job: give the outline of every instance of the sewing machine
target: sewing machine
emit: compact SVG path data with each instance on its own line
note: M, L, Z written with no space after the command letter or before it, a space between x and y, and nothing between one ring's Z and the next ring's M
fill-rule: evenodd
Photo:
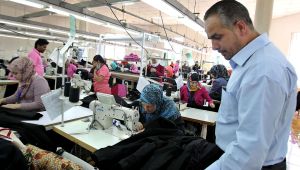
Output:
M80 87L84 89L86 93L89 93L91 89L92 82L91 81L83 80L82 80L80 75L78 74L74 74L72 80L71 78L71 83L73 87Z
M93 111L94 115L92 123L92 126L95 126L97 122L101 127L104 130L109 128L113 126L113 125L119 128L119 130L123 131L127 131L136 132L137 130L137 124L139 121L139 114L138 110L124 107L121 106L116 103L113 95L106 94L102 93L97 93L97 96L98 100L96 100L90 103L89 108ZM119 124L120 121L115 121L118 120L124 121L124 125Z

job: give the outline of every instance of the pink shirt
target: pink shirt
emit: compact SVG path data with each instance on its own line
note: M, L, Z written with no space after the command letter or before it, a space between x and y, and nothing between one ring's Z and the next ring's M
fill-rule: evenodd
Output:
M101 82L95 81L95 78L94 80L94 84L93 82L94 88L94 92L99 92L109 94L111 94L111 87L110 89L109 84L108 82L110 77L110 73L108 67L105 65L103 65L100 69L96 71L96 75L99 76L104 76L104 78Z
M28 56L32 61L34 65L36 73L41 76L45 75L44 74L44 67L43 65L41 56L39 52L34 48L28 55Z
M70 63L68 66L67 70L67 74L69 78L70 76L72 79L75 72L76 72L77 68L75 65Z

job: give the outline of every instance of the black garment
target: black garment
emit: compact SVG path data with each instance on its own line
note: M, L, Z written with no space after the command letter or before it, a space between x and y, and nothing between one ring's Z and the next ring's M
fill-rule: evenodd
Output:
M137 169L146 170L173 170L196 169L204 169L220 157L224 152L215 145L216 144L209 143L202 138L191 136L184 136L182 131L166 121L161 119L160 122L154 121L145 128L145 131L140 133L120 142L113 146L111 146L98 150L92 154L92 159L96 162L96 166L104 170L108 169L111 170L133 170ZM158 127L161 125L165 127Z
M8 84L10 85L6 85L6 90L5 91L4 98L7 97L8 97L12 95L16 92L17 89L19 84Z
M28 170L27 162L21 151L11 142L0 138L0 165L1 169L8 170Z
M17 120L37 120L44 115L41 114L33 111L26 111L18 109L14 109L4 108L0 106L0 114L4 114L10 116L8 115L14 116L14 119Z
M55 151L57 147L54 141L53 141L47 136L45 128L43 126L25 123L20 121L23 120L28 120L28 118L23 118L19 116L15 116L11 114L6 114L3 110L1 111L0 112L0 127L4 127L9 128L12 130L17 131L20 136L20 140L25 144L31 144L43 149L51 151Z
M264 166L263 165L262 170L286 170L286 159L285 159L281 162L273 165Z
M296 111L300 109L300 92L298 92L297 97Z

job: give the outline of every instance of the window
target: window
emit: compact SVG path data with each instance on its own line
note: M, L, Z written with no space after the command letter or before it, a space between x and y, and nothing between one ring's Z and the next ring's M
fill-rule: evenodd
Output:
M296 71L298 78L298 83L297 81L298 89L300 86L300 78L299 80L300 74L300 50L299 46L300 42L300 34L299 32L297 33L293 33L292 36L289 52L288 59L294 67Z

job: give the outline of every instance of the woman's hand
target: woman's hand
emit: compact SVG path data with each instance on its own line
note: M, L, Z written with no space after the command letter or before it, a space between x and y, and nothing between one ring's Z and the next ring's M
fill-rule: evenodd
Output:
M136 126L137 126L137 131L145 130L144 129L143 124L140 122L138 122Z
M0 99L0 105L4 104L5 102L5 98L1 98L3 99Z
M6 105L2 105L2 107L12 109L20 109L21 108L21 104L4 104Z
M209 105L211 108L215 108L215 106L213 102L212 101Z

